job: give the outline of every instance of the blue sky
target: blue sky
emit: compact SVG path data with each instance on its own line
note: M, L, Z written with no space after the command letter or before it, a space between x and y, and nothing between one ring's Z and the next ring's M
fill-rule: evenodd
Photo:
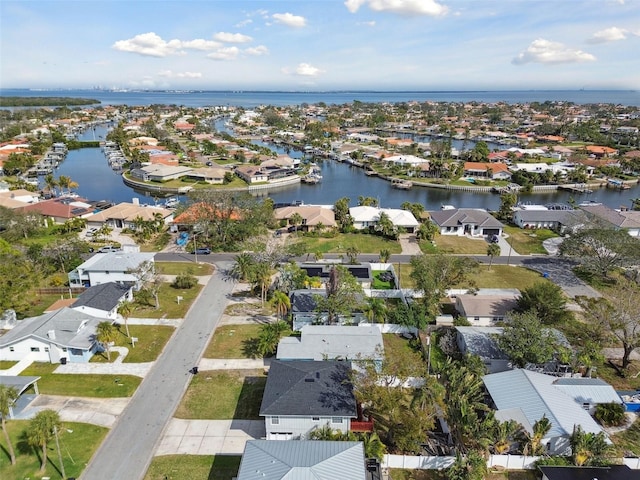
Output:
M121 88L303 90L369 89L386 90L566 89L640 89L640 0L397 0L195 1L144 0L22 1L1 0L0 5L0 88Z

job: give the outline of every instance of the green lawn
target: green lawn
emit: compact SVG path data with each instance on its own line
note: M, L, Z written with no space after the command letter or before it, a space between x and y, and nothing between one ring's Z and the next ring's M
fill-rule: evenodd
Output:
M169 283L163 283L159 292L160 308L156 310L154 306L146 306L137 308L130 316L137 318L171 318L169 319L183 318L186 314L189 308L203 287L199 284L190 289L176 289L171 287ZM182 297L179 304L177 300L178 295Z
M266 381L266 376L262 370L226 370L222 371L200 371L198 375L194 375L192 380L175 414L175 418L194 419L212 419L216 420L233 419L259 419L259 410Z
M14 361L0 360L0 370L4 370L8 369L12 367L18 363L17 361Z
M547 252L542 245L543 241L550 238L558 237L559 235L552 231L547 229L525 230L518 227L510 226L505 226L504 232L510 236L507 240L516 252L523 255L536 254L547 254ZM508 253L503 251L503 255Z
M155 456L143 480L230 480L236 476L238 472L241 460L241 456L208 456L186 455Z
M58 453L54 440L48 446L47 467L44 473L39 474L41 449L34 450L25 440L25 432L29 421L17 420L6 422L16 456L17 464L11 467L6 448L6 441L4 435L0 435L0 478L10 480L34 479L48 476L55 480L61 478ZM109 429L93 425L70 422L64 422L63 427L59 432L59 440L65 472L68 478L73 477L78 478L94 453L106 435Z
M403 352L413 354L420 354L412 345L409 339L397 334L383 334L383 342L385 350L385 356L395 357L399 355Z
M130 397L135 391L142 379L138 377L127 375L56 374L52 372L59 366L56 364L42 363L38 362L32 364L19 375L28 376L40 376L41 378L38 382L38 389L41 394L108 398L113 397Z
M441 253L479 255L486 255L488 244L484 239L474 239L452 235L438 235L434 238L435 249L431 242L425 241L420 243L421 250L425 253L433 253L437 252Z
M141 363L155 361L162 351L176 328L169 326L129 325L130 336L138 339L134 347L132 347L130 338L127 338L125 326L121 325L119 331L119 335L115 341L115 345L125 347L129 349L128 355L124 358L123 363ZM107 356L105 352L93 356L91 362L107 362ZM111 361L114 362L118 355L118 352L111 351Z
M504 265L492 265L490 270L487 265L480 265L478 271L468 276L473 283L474 281L478 288L515 288L522 290L530 287L537 282L548 282L549 280L543 278L539 272L520 267Z
M391 281L384 281L380 279L381 275L387 271L379 270L373 270L372 273L373 278L372 285L372 289L390 289L394 288L394 284L393 286Z
M637 419L630 428L620 433L612 435L611 438L615 445L623 455L627 452L630 452L636 456L640 455L640 419Z
M25 318L37 316L43 314L46 309L56 301L61 299L61 294L38 294L34 292L29 295L29 306L23 313ZM63 297L68 298L68 293Z
M385 249L389 250L391 254L397 254L401 253L401 247L399 242L385 239L376 235L364 234L339 234L332 238L298 236L297 242L305 246L304 250L308 253L312 254L317 252L326 253L345 253L348 248L352 247L356 247L361 253L376 254Z
M257 337L261 326L257 324L249 324L247 325L225 325L217 328L204 354L204 358L251 358L248 353L245 347L247 342L251 339Z
M183 273L190 273L196 276L211 275L213 272L213 265L205 263L179 262L155 262L155 268L158 273L162 275L177 275Z

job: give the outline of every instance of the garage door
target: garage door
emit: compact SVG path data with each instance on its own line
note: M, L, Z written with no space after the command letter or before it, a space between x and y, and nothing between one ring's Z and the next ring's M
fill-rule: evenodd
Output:
M500 234L500 230L498 229L483 229L483 235L490 236L494 235L498 235Z

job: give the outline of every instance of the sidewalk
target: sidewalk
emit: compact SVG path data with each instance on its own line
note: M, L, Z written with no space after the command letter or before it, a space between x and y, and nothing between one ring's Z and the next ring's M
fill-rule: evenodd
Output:
M137 363L123 363L124 358L127 356L129 350L125 347L112 347L111 351L121 354L112 363L92 363L88 362L82 363L68 363L64 365L59 365L54 371L54 373L63 374L101 374L124 375L132 375L144 378L155 362Z
M214 359L202 358L198 364L199 369L204 371L209 370L231 370L254 369L269 369L272 358L258 359Z

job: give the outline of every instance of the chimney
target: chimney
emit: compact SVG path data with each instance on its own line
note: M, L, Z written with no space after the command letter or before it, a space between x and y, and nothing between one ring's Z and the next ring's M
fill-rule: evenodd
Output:
M49 330L47 333L48 338L54 340L56 339L55 331L53 330Z

